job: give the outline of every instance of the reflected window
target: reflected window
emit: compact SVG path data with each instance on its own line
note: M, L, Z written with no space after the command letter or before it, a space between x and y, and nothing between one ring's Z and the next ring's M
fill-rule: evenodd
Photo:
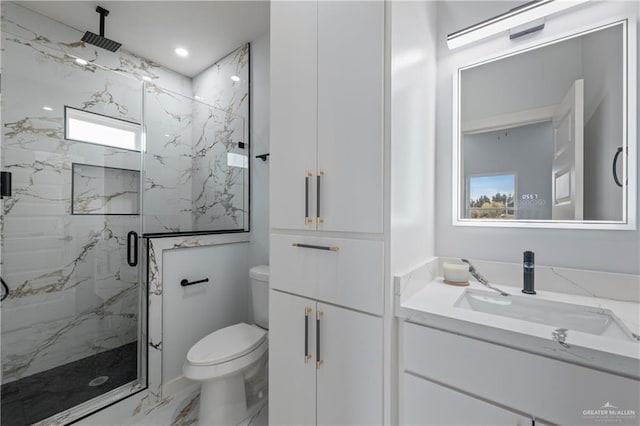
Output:
M248 159L246 155L239 154L235 153L227 153L227 164L229 167L248 168Z
M141 129L140 124L110 117L69 107L65 107L65 139L101 145L116 148L136 151L140 151Z
M516 212L514 198L515 194L516 174L492 174L490 175L482 175L470 176L468 183L467 211L468 211L467 217L473 219L516 219Z

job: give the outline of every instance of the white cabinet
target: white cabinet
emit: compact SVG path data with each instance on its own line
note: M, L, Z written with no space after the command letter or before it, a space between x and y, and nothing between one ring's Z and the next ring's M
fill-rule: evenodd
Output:
M271 227L281 229L300 229L345 232L383 233L383 153L384 37L384 2L306 2L271 2L271 168Z
M489 403L418 377L414 375L405 373L402 378L403 384L403 391L402 414L401 425L426 425L443 426L448 425L455 426L464 425L471 426L475 425L510 426L532 426L532 419L510 411Z
M405 322L402 326L402 340L401 344L404 372L425 378L432 382L445 384L451 388L493 404L508 408L536 419L536 424L552 424L575 425L591 424L595 422L588 410L598 410L608 402L635 412L640 412L640 381L507 347L411 323ZM615 424L637 425L637 418L616 417Z
M269 423L275 425L371 425L382 424L383 370L382 319L377 317L341 308L273 290L270 290L270 345L269 349L270 367Z
M271 288L280 290L379 315L383 315L384 305L383 283L384 265L384 245L382 241L359 240L342 238L331 238L303 235L271 234Z
M315 341L315 327L311 327L315 322L315 301L285 294L271 289L270 293L269 328L269 425L316 425L316 388L315 384L316 372L315 361L305 356L312 350L311 343Z

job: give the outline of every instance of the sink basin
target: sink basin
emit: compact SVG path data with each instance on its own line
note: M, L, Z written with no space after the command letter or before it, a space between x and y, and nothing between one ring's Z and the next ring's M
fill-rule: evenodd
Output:
M459 308L551 326L596 335L604 336L615 339L637 341L638 339L611 311L594 307L542 300L529 296L521 296L517 295L503 296L493 292L471 289L467 289L454 305Z

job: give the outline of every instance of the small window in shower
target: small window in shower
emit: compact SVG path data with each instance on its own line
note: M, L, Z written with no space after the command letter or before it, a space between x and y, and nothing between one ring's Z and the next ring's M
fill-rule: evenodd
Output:
M65 106L65 139L101 145L116 148L136 151L140 151L141 141L141 128L140 124L110 117L103 115L73 108Z

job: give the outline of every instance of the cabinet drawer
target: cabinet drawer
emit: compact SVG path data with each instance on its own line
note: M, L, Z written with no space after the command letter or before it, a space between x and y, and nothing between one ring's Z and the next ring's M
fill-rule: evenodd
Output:
M486 402L422 379L410 374L404 373L402 377L402 383L403 395L401 424L406 426L415 425L453 426L457 425L527 426L531 426L532 422L529 418L493 405Z
M640 413L640 382L635 380L489 343L409 323L403 323L403 353L405 370L487 399L557 424L572 425L594 424L594 420L587 411L598 410L609 401L621 410L634 410L636 414ZM622 419L618 424L637 423L638 417Z
M271 275L270 282L271 288L296 294L378 315L383 315L383 288L384 264L383 241L372 241L277 234L272 234L270 255ZM335 248L329 251L325 248Z

